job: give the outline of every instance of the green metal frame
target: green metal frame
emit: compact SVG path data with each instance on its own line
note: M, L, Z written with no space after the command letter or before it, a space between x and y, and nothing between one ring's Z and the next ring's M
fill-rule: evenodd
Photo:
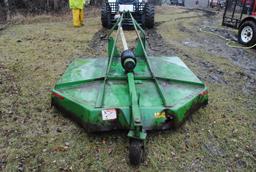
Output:
M52 104L57 107L71 114L81 122L88 131L96 131L118 129L125 129L129 130L128 137L142 140L146 139L146 131L154 129L167 129L178 124L182 123L187 115L208 103L208 89L190 70L182 66L183 64L178 58L174 57L171 59L173 62L171 67L157 71L153 63L159 63L153 58L149 57L146 51L146 45L145 32L136 21L130 13L129 14L138 38L136 42L136 46L134 52L135 56L141 61L143 68L147 68L148 74L136 74L132 72L116 76L111 73L111 68L120 56L120 50L117 49L117 42L121 31L123 14L109 32L108 39L108 58L105 64L104 59L98 62L105 66L103 74L97 73L91 78L80 79L78 75L76 79L73 78L77 73L73 71L87 63L87 60L77 60L76 63L72 63L52 91ZM123 90L114 90L118 96L123 96L125 100L119 99L120 102L113 107L103 104L106 97L108 86L110 82L116 82L127 83L128 87L128 99L129 103L126 103L126 95L124 95ZM149 86L156 90L156 94L160 96L159 105L150 107L142 105L141 99L138 93L138 89L142 92L146 92L146 89L138 88L138 83L154 83ZM75 93L76 89L82 90L85 84L89 85L93 83L98 83L92 86L98 89L88 89L93 91L97 90L96 100L94 106L77 98L83 93ZM103 121L101 118L101 111L107 108L115 108L118 112L118 117L117 121ZM187 95L179 90L180 85L185 88L192 87L193 95L189 94L185 97L178 101L174 101L182 94ZM176 91L172 92L171 99L169 94L162 82L174 83ZM184 76L182 80L178 77L169 77L161 73L168 73L169 70L180 70L177 72ZM115 38L111 35L117 27L117 33ZM137 63L136 71L141 68ZM171 76L174 71L167 74ZM185 77L187 75L193 78ZM121 68L117 67L118 71Z

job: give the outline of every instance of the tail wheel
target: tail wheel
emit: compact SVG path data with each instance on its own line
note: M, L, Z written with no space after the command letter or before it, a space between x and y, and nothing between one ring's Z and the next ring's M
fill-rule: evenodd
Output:
M131 164L135 166L137 166L142 162L144 161L145 155L144 145L144 141L136 139L132 139L130 140L129 153L129 159Z
M107 3L103 4L101 11L101 19L102 25L104 28L108 28L108 29L112 27L111 18L111 9L109 5L110 4L105 4Z
M252 21L245 21L239 28L238 37L238 41L243 45L248 46L252 46L256 44L256 22Z
M150 29L154 27L154 19L155 13L154 6L152 4L146 3L144 9L144 17L145 15L144 21L145 19L144 24L144 26Z

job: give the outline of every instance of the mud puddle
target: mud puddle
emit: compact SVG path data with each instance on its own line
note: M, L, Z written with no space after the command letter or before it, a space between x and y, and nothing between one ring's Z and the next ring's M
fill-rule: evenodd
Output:
M147 39L149 55L154 56L181 56L185 57L185 60L198 65L201 71L205 71L203 73L199 73L199 78L200 78L207 81L207 82L211 82L226 83L223 76L223 71L221 71L214 65L206 61L203 61L197 58L194 58L189 55L185 53L181 50L173 47L165 41L161 35L154 29L150 29L152 30L146 30Z
M106 29L103 28L101 29L97 32L94 35L92 39L89 44L89 50L87 50L93 53L91 54L94 54L96 56L102 55L106 50L106 46L108 39L108 32L110 32Z
M173 14L175 15L184 14L194 13L192 12L197 12L198 14L191 15L187 16L175 17L168 20L160 21L155 21L155 27L157 27L167 22L176 21L180 21L188 19L202 18L205 17L211 17L217 14L215 13L217 12L208 10L200 9L185 9L185 10L181 12L177 12Z
M164 56L171 55L175 55L176 51L174 48L170 47L160 34L154 29L150 29L152 30L146 30L146 33L147 47L148 45L147 49L149 53L149 55L153 56L166 55Z
M241 48L233 48L228 46L227 43L229 43L225 40L220 41L217 37L217 39L209 39L204 41L204 44L201 44L202 48L204 49L211 54L220 56L229 60L230 60L234 67L239 67L241 70L241 72L232 75L236 75L233 77L236 77L242 80L246 80L245 89L244 91L247 92L247 90L254 91L255 91L256 87L256 50L245 50ZM231 39L235 36L227 32L223 32L222 36L227 38L225 39ZM207 46L207 45L211 45L212 46Z
M211 32L216 38L217 39L212 39L204 40L205 44L201 44L202 48L204 48L209 52L213 53L213 54L221 56L230 60L236 65L244 69L247 75L251 77L256 76L256 49L247 50L243 49L241 45L237 44L237 33L226 29L221 29L210 27L207 28L203 28L210 34ZM241 48L234 48L231 46L240 46ZM207 46L205 45L211 45L211 47Z
M215 27L218 26L220 21L216 21L217 16L209 16L198 23L196 22L192 24L192 27L188 27L182 22L177 22L178 30L190 35L187 39L180 41L173 42L176 43L180 46L191 48L196 48L200 49L204 51L209 55L220 57L226 59L231 62L228 66L241 69L239 73L234 73L227 71L229 72L224 74L230 77L229 78L235 79L239 79L246 82L243 88L242 88L244 92L250 93L250 92L254 93L256 88L256 49L247 50L242 48L233 48L231 45L242 46L236 43L237 39L237 31L225 28L219 28ZM207 78L207 81L216 81L219 83L226 83L223 77L223 72L219 67L215 65L208 58L208 61L194 57L192 58L188 55L184 54L181 50L175 52L190 58L186 58L192 63L198 65L200 70L204 71L206 74L210 72L209 76L202 78ZM207 32L204 32L199 29L203 27L207 28ZM163 48L168 50L168 46L164 45ZM159 41L164 43L164 40L159 40ZM236 42L231 42L227 40L235 41ZM199 76L201 76L202 75L200 72Z

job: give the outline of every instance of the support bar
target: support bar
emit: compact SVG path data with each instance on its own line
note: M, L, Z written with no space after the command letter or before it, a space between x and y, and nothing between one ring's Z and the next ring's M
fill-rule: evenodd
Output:
M163 103L163 105L167 107L168 106L167 103L166 99L163 93L163 90L160 85L152 70L150 62L149 62L147 53L142 41L142 40L137 27L138 27L136 21L133 17L131 13L129 12L131 18L134 26L135 30L140 42L141 42L141 45L145 55L145 60L149 69L151 75L154 81L160 96L161 96Z
M95 107L98 108L102 107L104 98L105 88L107 81L108 74L110 69L114 54L115 49L115 45L116 45L120 32L121 26L120 22L121 24L123 19L123 13L122 15L118 21L117 24L118 22L118 27L117 34L115 39L113 48L112 49L110 58L109 58L107 67L105 75L104 80L100 88L100 90L97 98Z

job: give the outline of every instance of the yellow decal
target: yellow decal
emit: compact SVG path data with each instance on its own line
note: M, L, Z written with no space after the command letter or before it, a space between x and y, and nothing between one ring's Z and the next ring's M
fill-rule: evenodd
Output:
M153 115L155 115L155 118L166 118L165 112L164 111L162 112L157 112Z

